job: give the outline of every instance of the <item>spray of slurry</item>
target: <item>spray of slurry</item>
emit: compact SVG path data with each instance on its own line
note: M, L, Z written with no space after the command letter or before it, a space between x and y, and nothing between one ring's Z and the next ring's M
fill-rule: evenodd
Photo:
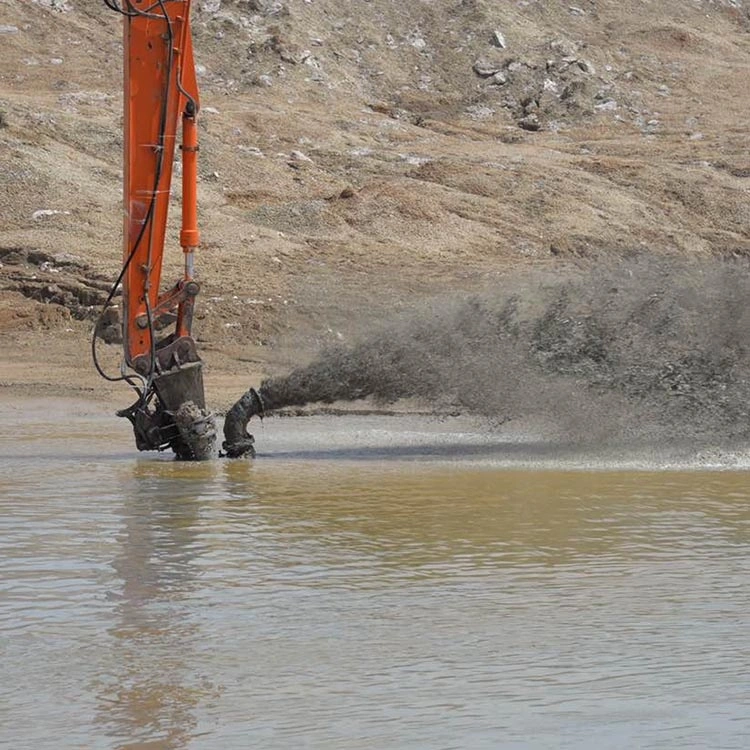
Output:
M380 404L415 396L442 414L449 410L481 414L496 420L537 417L568 440L600 440L608 436L736 439L750 435L750 311L750 265L743 260L690 261L683 258L638 256L549 271L529 271L507 275L495 289L450 300L435 300L378 327L352 345L340 345L323 351L314 361L284 376L266 379L258 390L265 410L370 397Z

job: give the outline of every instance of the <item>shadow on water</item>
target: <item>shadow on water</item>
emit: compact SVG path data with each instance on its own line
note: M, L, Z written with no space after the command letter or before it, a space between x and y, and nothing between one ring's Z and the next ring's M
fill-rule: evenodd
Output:
M134 463L131 472L123 478L122 528L117 538L118 553L111 564L121 583L120 591L114 592L116 624L107 631L111 641L111 669L99 691L99 722L108 736L121 742L118 747L158 748L168 750L186 747L196 726L194 709L213 688L202 683L192 666L190 658L198 637L197 626L191 622L187 601L198 586L195 560L200 553L198 541L201 496L211 488L213 467L205 465L188 465L162 461L145 460Z

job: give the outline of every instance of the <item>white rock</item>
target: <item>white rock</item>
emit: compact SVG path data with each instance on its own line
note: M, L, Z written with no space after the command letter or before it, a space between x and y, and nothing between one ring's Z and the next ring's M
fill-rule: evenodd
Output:
M9 34L18 33L20 29L16 26L10 25L0 25L0 34Z
M485 105L475 104L477 105L472 105L466 108L465 112L470 119L477 121L481 121L489 119L494 116L495 110Z
M217 115L221 113L219 111L217 108L209 106L205 106L200 108L202 113L211 114Z
M533 132L541 130L541 123L536 113L532 112L519 120L518 124L522 129Z
M475 61L473 68L474 72L481 77L491 77L502 70L502 64L498 63L495 63L482 59Z
M238 150L253 156L260 158L264 158L265 156L261 149L257 147L242 145L242 144L238 146Z
M495 46L504 49L507 47L506 39L500 30L494 30L493 37L492 41Z
M550 44L550 48L559 54L563 57L573 57L577 54L580 44L563 39L555 39Z
M81 263L81 257L68 252L62 252L54 255L54 260L58 263Z
M618 102L612 99L609 99L599 104L595 105L595 110L600 111L614 111L618 109Z
M412 166L421 166L430 162L431 160L430 158L417 156L418 155L404 154L399 154L399 157L402 159L408 164Z
M32 219L36 220L57 215L70 215L70 211L65 210L39 209L41 210L34 211L32 215Z
M36 4L61 12L69 12L73 7L65 0L31 0Z
M290 153L290 158L295 161L300 161L312 163L313 160L302 152L297 150L295 150Z

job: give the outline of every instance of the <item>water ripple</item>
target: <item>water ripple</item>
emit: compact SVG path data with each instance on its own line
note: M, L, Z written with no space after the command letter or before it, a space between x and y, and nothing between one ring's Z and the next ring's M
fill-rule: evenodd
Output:
M750 505L745 474L496 471L341 464L232 463L188 466L162 460L70 459L58 456L41 463L17 456L0 464L0 651L4 671L0 699L9 718L0 738L10 748L153 746L167 748L312 748L699 747L745 748L750 730L746 702L750 647L747 635Z

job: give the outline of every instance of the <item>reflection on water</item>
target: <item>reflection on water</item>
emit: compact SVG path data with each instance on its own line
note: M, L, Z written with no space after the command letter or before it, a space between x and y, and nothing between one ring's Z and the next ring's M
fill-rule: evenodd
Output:
M0 655L2 662L0 740L11 748L247 748L748 747L750 638L747 634L750 510L747 474L731 472L633 472L535 471L387 461L307 461L276 458L192 465L131 455L115 439L91 440L97 417L88 416L75 440L34 437L41 461L20 441L0 443ZM35 434L35 423L15 426Z
M157 462L135 464L132 474L123 480L122 530L117 537L117 553L111 566L122 583L121 590L110 593L114 605L115 623L107 630L111 640L112 671L102 679L97 689L100 704L99 719L109 737L128 738L139 747L154 737L159 737L159 746L166 749L187 747L196 723L192 709L197 706L205 690L192 675L188 657L199 629L191 620L189 608L183 603L196 586L196 524L199 514L197 498L205 482L200 476L192 477L189 468L183 470L185 482L178 484L164 480L164 470L175 467Z

